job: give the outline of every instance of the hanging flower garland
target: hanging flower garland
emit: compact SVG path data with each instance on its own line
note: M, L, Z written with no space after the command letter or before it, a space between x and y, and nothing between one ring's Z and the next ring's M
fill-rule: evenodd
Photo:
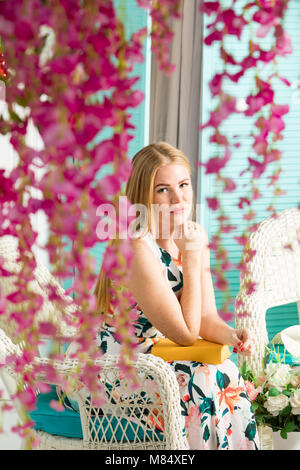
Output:
M1 236L9 235L17 239L21 270L15 282L15 291L4 298L0 292L0 321L4 328L6 322L14 326L16 340L24 342L24 348L19 357L11 356L6 360L21 377L15 398L21 406L22 421L13 429L27 439L28 447L36 445L31 429L32 424L27 412L35 408L36 386L43 392L47 391L47 386L35 380L42 373L46 382L59 381L67 391L70 382L51 365L36 365L31 362L43 337L54 340L52 359L62 359L59 347L71 338L61 337L54 313L39 317L46 300L39 290L35 291L28 286L35 281L36 262L31 249L37 242L37 234L33 228L30 216L41 210L46 214L49 226L49 239L46 246L53 274L61 279L72 279L75 271L77 276L67 293L76 292L75 299L66 298L52 282L43 287L66 323L80 327L78 341L81 368L77 371L86 383L97 395L93 360L101 355L94 339L99 327L99 313L96 309L96 299L90 294L97 275L90 249L98 242L95 212L101 204L110 203L115 206L118 224L117 231L127 230L130 220L123 219L131 204L119 212L118 202L122 186L131 172L131 162L128 156L128 145L132 137L129 109L138 106L143 99L143 94L133 88L139 78L132 76L134 64L143 61L142 42L148 30L143 28L126 41L124 26L116 14L113 0L96 0L92 3L79 0L34 1L16 0L13 4L8 1L0 2L1 35L10 72L6 93L8 117L0 119L0 133L10 135L10 142L18 156L18 165L8 174L1 170ZM153 48L163 69L168 70L166 44L170 44L171 34L166 22L169 17L178 15L173 3L166 0L146 6L151 11ZM129 364L134 352L132 325L136 312L128 307L132 302L131 295L122 296L117 293L113 306L125 313L114 322L122 342L121 365L125 374L135 380ZM129 270L132 254L128 240L119 240L107 249L102 264L109 277L117 282L124 281ZM31 121L35 124L43 143L43 149L28 147L26 136ZM112 138L93 144L99 132L106 128L113 129ZM114 173L98 180L97 175L102 165L113 164ZM9 277L13 272L1 267L1 275ZM51 405L60 410L60 405L56 402ZM101 98L95 100L95 94L100 92Z
M152 19L151 42L151 48L155 58L159 65L159 69L164 71L168 76L175 70L175 65L170 63L170 52L169 48L174 35L170 25L171 18L180 19L180 12L181 0L166 0L162 1L156 0L136 0L139 6L148 10Z
M200 129L211 128L210 142L217 146L217 155L210 158L203 165L207 175L214 173L217 192L206 200L211 210L218 211L219 228L213 237L210 246L215 251L216 265L212 271L216 279L216 286L225 293L224 305L220 312L227 322L233 318L230 308L234 300L230 293L225 271L234 267L228 258L228 252L222 245L222 233L230 233L237 227L230 224L230 218L223 207L219 195L223 192L232 192L238 187L233 178L223 175L235 148L240 146L238 140L232 143L222 130L222 125L233 113L239 113L245 116L256 116L254 131L251 135L253 156L248 157L248 165L239 175L250 174L250 193L240 198L237 205L242 210L247 209L242 218L246 221L246 227L239 236L234 237L238 244L245 248L245 258L250 262L255 253L246 247L250 232L256 231L255 213L251 206L251 202L262 196L256 182L271 165L274 169L268 186L273 186L273 201L267 209L275 217L276 211L274 203L276 197L286 193L280 189L278 182L281 171L280 162L282 154L275 144L283 138L282 132L285 127L283 117L289 110L289 106L276 104L272 80L281 80L286 86L290 86L288 80L274 72L265 79L261 78L259 66L271 63L276 65L276 58L292 53L291 41L283 26L284 18L290 0L259 0L239 5L241 12L237 13L236 0L232 0L231 6L223 7L221 1L205 1L201 3L201 11L214 19L207 25L208 33L203 41L208 46L219 44L220 58L223 65L223 72L218 71L208 83L212 98L218 100L215 108L211 111L208 120ZM239 109L237 97L226 92L226 81L237 83L250 70L256 69L253 93L246 97L244 109ZM249 39L248 54L238 61L225 47L226 37L234 36L240 41L244 31L249 30L250 26L257 25L256 34ZM267 51L261 47L259 40L273 31L273 43ZM236 266L243 276L247 274L247 265L244 261ZM255 285L249 281L249 296L255 289ZM242 305L238 314L245 315ZM236 72L231 72L233 65Z
M51 317L42 322L35 321L43 306L44 297L29 290L29 281L33 281L36 262L31 250L38 236L31 226L30 215L42 210L47 214L50 235L47 248L54 275L62 279L72 278L74 270L79 273L70 290L76 292L76 297L71 306L52 285L47 286L49 298L63 313L71 307L75 321L82 328L78 340L81 356L81 374L89 384L95 373L90 359L100 356L94 338L100 321L96 311L96 300L90 293L96 279L94 262L88 251L99 241L96 234L96 209L100 204L108 202L115 204L123 182L127 180L131 170L131 163L128 157L128 143L132 137L129 133L132 127L128 109L139 105L143 98L141 91L131 89L139 78L130 76L134 63L142 58L142 33L126 42L124 27L118 19L112 1L99 1L82 9L81 2L25 2L19 0L13 4L1 1L0 12L6 27L3 34L9 66L13 73L7 87L6 97L10 119L1 121L1 133L11 133L10 141L19 156L19 165L7 176L2 172L2 188L6 188L1 213L1 235L12 235L18 239L22 271L16 282L17 293L8 296L7 300L15 306L6 320L15 322L15 336L26 344L21 358L8 358L24 379L15 397L28 411L34 407L36 382L35 377L40 371L40 367L32 367L30 374L25 368L34 356L42 337L47 336L62 344L68 338L59 338L57 326ZM116 264L109 273L115 280L124 279L130 265L131 255L127 239L119 242ZM38 150L28 147L25 138L30 118L34 122L44 143L44 149ZM42 56L47 37L41 33L41 25L46 25L55 32L54 50L46 60ZM132 320L130 311L121 326L126 328L129 340L124 343L124 356L132 357ZM88 150L88 145L105 126L114 129L113 137ZM95 177L103 164L114 164L114 174L97 182ZM24 412L24 420L16 430L30 439L30 423ZM31 111L25 117L16 113L15 103ZM57 372L51 366L44 368L45 378L57 376ZM94 105L91 98L98 91L103 91L103 100ZM30 194L33 187L43 196L37 199ZM38 178L36 169L43 170L43 176ZM65 248L70 242L73 246L69 252ZM20 306L27 301L26 312Z

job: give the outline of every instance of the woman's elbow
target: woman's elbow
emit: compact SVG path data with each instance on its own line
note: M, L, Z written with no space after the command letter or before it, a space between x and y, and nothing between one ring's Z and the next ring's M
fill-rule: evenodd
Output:
M192 333L188 335L183 337L179 338L179 341L177 341L178 344L182 346L192 346L196 341L199 337L199 333L195 334L197 333L192 334Z

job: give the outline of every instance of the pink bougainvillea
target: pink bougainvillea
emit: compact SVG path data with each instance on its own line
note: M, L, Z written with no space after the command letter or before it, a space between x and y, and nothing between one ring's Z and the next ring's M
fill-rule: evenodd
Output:
M245 249L249 234L256 229L255 219L256 213L251 207L251 202L262 196L255 182L275 161L276 165L268 186L273 186L274 198L285 193L277 186L281 169L277 167L282 156L275 143L283 138L282 132L285 127L283 116L289 111L289 106L277 104L273 84L273 80L281 80L286 86L290 86L289 81L275 72L264 78L260 77L258 66L263 64L276 63L277 56L284 56L292 52L291 41L282 24L290 0L260 0L253 2L244 2L241 8L236 9L236 0L232 0L230 5L222 6L222 1L202 1L199 9L212 20L207 25L207 33L204 38L204 43L208 46L219 44L220 58L223 70L218 69L209 83L210 92L216 103L207 120L200 129L211 128L210 142L217 144L217 153L199 164L204 166L206 174L214 174L220 191L206 199L211 210L217 210L225 215L220 196L223 191L234 191L237 185L222 174L232 156L234 149L239 147L239 142L230 142L222 130L222 125L233 113L239 113L247 117L255 117L254 130L250 136L253 140L252 148L253 154L246 159L246 168L240 172L240 176L248 173L250 178L249 193L239 199L237 206L242 210L246 210L242 217L248 223L243 233L233 237ZM216 286L226 294L226 305L233 305L233 300L228 290L224 274L220 274L222 267L231 266L224 253L221 234L226 231L221 221L213 244L217 262L215 268ZM226 81L237 83L251 69L255 69L255 74L252 93L244 97L245 106L241 109L238 105L237 97L225 92ZM248 30L250 25L255 34L250 35L248 50L243 58L238 60L225 48L226 36L231 35L242 41L243 31ZM265 50L260 44L260 39L269 34L274 37L269 50ZM276 215L276 208L271 204L267 209L271 214ZM224 318L230 319L230 312L225 309ZM253 292L256 286L250 286L249 293ZM245 266L237 265L236 268L244 270ZM233 64L235 72L231 73L230 68Z
M173 38L174 34L170 25L171 18L180 19L180 12L181 0L137 0L137 4L141 7L149 10L153 24L151 34L152 46L152 50L161 70L162 70L168 75L174 71L175 65L170 63L170 57L169 48Z
M63 319L67 324L74 323L80 327L78 343L81 354L81 365L86 384L94 387L95 371L89 359L101 355L94 340L99 324L95 298L90 294L96 280L95 261L89 251L98 242L96 211L100 204L111 203L115 205L119 232L126 230L130 219L123 218L130 206L120 211L117 202L123 185L131 171L131 162L128 156L128 145L133 136L130 109L138 106L143 100L143 93L134 87L139 78L133 75L135 63L143 61L143 41L147 34L147 28L142 28L127 39L124 26L119 18L112 0L96 0L92 2L58 0L54 3L47 0L17 0L0 2L1 34L0 78L5 85L7 109L9 117L0 121L0 133L10 134L10 143L20 158L17 166L9 173L0 170L1 189L0 194L1 209L0 216L1 236L10 235L17 238L23 268L15 285L18 291L5 298L0 292L0 313L4 315L8 301L16 306L7 321L13 320L18 338L24 341L24 351L20 357L10 356L7 361L20 375L26 388L20 387L15 397L24 408L22 423L14 429L27 438L29 446L36 444L30 432L31 422L25 412L34 407L36 377L44 376L46 381L67 384L66 380L50 364L34 365L32 361L42 337L47 337L62 345L69 338L59 337L59 330L51 319L35 324L35 317L43 305L44 297L28 290L28 282L34 279L36 260L31 254L33 245L37 243L37 235L32 226L30 216L41 210L46 214L49 225L49 237L46 247L53 274L63 280L74 279L66 294L77 292L73 301L62 297L53 285L45 286L49 298L63 313L72 306L73 321L66 315ZM149 10L152 20L152 48L160 67L168 74L174 69L169 60L169 48L172 36L169 20L179 16L180 1L163 0L159 2L139 1L140 6ZM134 355L132 323L134 311L125 307L132 304L131 295L116 296L113 305L125 314L116 321L116 329L123 342L121 366L126 374L130 376L131 370L128 359ZM103 267L112 279L119 280L128 274L132 255L129 240L121 239L115 247L105 253ZM29 146L25 138L31 121L36 126L44 146L38 150ZM99 180L97 176L102 166L107 164L113 165L113 173ZM96 136L107 129L112 130L112 137L95 144ZM24 300L28 302L26 312L17 309ZM51 357L63 359L55 346ZM1 275L8 276L10 272L1 267ZM59 402L53 402L51 406L61 410ZM18 112L15 107L16 102L25 112Z

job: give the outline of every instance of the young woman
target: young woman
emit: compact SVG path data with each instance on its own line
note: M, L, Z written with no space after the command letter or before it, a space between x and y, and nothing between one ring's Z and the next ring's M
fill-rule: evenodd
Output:
M137 153L132 160L133 170L126 187L126 194L132 204L143 204L147 209L147 225L144 236L132 240L133 258L131 266L131 277L127 287L133 295L139 310L139 315L134 325L140 352L150 352L154 343L164 336L181 345L192 345L198 337L224 344L231 345L244 355L250 355L254 344L254 338L249 330L234 330L220 318L217 311L210 267L209 240L203 227L189 219L193 203L190 166L185 154L166 143L162 142L147 146ZM191 449L258 449L258 441L254 419L242 379L235 364L228 359L219 365L181 361L187 368L178 368L178 360L170 363L175 372L180 386L182 413L185 417L185 424L188 443ZM105 324L99 334L99 346L105 342L105 352L118 353L120 345L114 336L114 329ZM95 291L99 305L99 311L107 311L108 281L101 271ZM197 395L194 387L192 397L189 392L189 381L197 385L202 393ZM224 377L225 388L220 388L219 377ZM204 402L210 406L200 407Z
M139 352L150 353L153 345L163 336L181 345L192 345L199 336L218 343L231 345L244 355L250 355L255 341L250 331L233 329L220 318L217 311L210 267L210 256L208 237L203 227L189 219L193 204L193 194L189 161L183 153L166 143L162 142L145 147L134 156L132 172L126 187L126 195L132 204L143 204L147 209L147 217L143 235L132 240L133 258L131 266L131 276L127 286L136 301L135 307L139 311L134 327ZM245 388L237 367L228 359L221 364L215 365L185 361L174 361L169 364L174 369L180 388L182 413L185 418L185 427L189 449L258 449L258 440L255 422ZM103 324L99 334L99 346L107 353L116 354L121 350L113 328L108 324ZM109 311L109 290L110 282L101 270L95 290L97 296L99 311L105 312ZM194 385L192 397L189 391L191 381Z

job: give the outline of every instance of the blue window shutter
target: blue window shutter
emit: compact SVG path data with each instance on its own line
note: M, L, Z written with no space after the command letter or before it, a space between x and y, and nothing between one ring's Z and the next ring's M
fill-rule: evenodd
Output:
M132 75L141 77L134 88L141 90L145 96L144 100L138 107L130 109L131 119L131 123L136 127L131 132L134 138L129 142L129 157L132 158L135 153L147 144L147 126L144 124L148 122L149 108L149 84L148 79L149 63L151 56L149 46L149 42L144 41L144 62L135 64ZM136 0L113 0L119 17L125 26L126 37L128 38L135 32L143 28L148 26L149 22L148 13L144 10L138 7ZM96 271L98 272L101 266L104 252L107 245L105 242L98 242L90 251L92 255L96 259L97 263ZM105 165L98 174L99 179L108 174L112 173L112 165ZM108 129L101 133L98 137L95 142L103 140L110 137L112 131Z
M291 38L293 47L293 54L277 59L277 72L292 83L292 87L288 87L278 80L273 79L272 84L275 89L275 99L277 104L289 104L290 108L289 114L284 116L286 127L283 133L285 139L276 146L282 151L283 157L281 161L282 171L279 184L281 189L287 191L286 195L276 198L275 208L279 211L297 206L299 202L300 164L299 152L300 146L300 90L296 90L300 83L300 2L296 0L291 0L286 17L284 26ZM234 263L239 263L241 256L241 246L237 244L233 237L241 233L246 224L237 205L240 196L246 195L250 188L247 185L248 175L240 177L239 173L247 166L247 156L255 156L251 151L251 141L249 135L253 129L254 118L246 118L238 114L234 114L223 124L224 133L230 137L236 134L241 136L238 140L242 146L233 151L233 155L222 175L232 177L238 184L237 190L233 193L222 193L222 204L232 223L238 227L238 231L223 235L224 245L228 251L230 260ZM222 71L222 66L219 56L218 44L209 47L204 45L203 58L202 94L203 102L202 122L205 123L214 103L210 94L208 83L215 73ZM206 202L206 197L211 197L214 193L214 177L205 174L205 170L200 166L200 191L201 215L200 223L206 228L210 239L216 232L218 227L217 214L208 208ZM267 313L267 327L270 340L278 331L299 322L296 303L284 306L272 308ZM269 182L268 176L272 174L274 166L257 181L257 185L263 196L252 203L252 208L257 214L255 222L260 222L271 214L265 210L272 201L273 189L267 186ZM226 91L238 97L246 97L249 92L254 91L253 86L254 82L252 72L241 78L238 84L228 83ZM225 48L238 59L242 58L248 43L249 34L246 30L239 41L232 37L226 38ZM208 141L211 130L202 131L200 160L204 162L215 155L216 147ZM232 295L236 296L239 289L239 272L235 270L226 273ZM215 288L217 308L221 308L223 299L222 292ZM264 70L265 77L273 71L272 66L268 66ZM212 250L211 255L211 266L215 264L214 254ZM245 0L237 2L240 6L245 4ZM264 40L267 46L269 40L267 36Z

